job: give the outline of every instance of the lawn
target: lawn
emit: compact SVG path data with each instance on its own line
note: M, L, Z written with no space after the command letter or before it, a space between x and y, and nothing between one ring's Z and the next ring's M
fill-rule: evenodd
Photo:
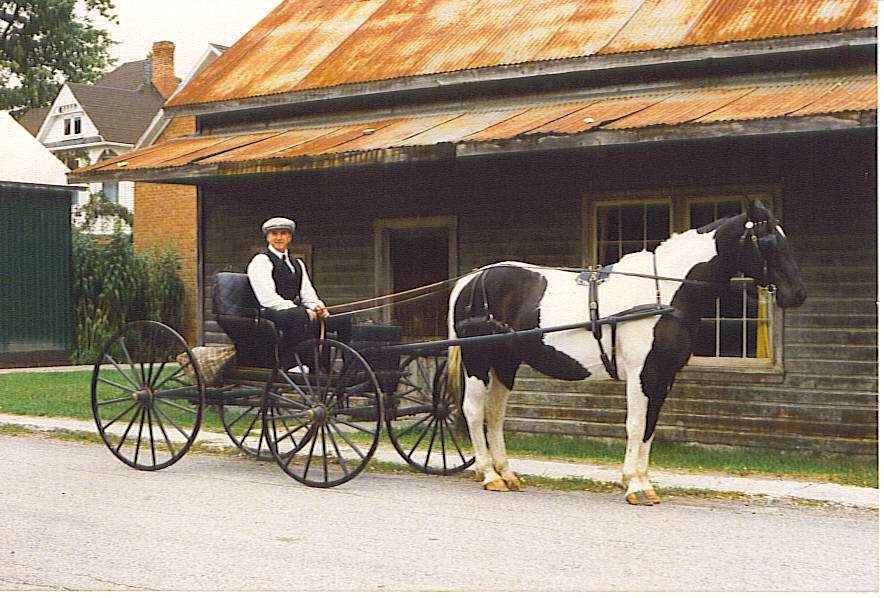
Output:
M766 474L789 476L867 487L878 487L878 466L876 457L829 456L804 453L745 449L717 449L656 441L652 450L651 463L659 467L680 468L696 471L719 471L737 475ZM45 373L17 372L0 375L0 412L25 415L52 416L92 419L90 400L91 371ZM569 460L580 460L599 463L618 463L623 460L624 442L608 442L579 437L509 433L506 438L510 454ZM223 432L214 410L207 410L203 427Z

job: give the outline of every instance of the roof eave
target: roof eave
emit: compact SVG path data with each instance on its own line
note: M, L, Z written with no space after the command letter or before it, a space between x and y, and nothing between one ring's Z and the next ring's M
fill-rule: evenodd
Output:
M615 71L630 71L640 78L648 69L682 68L690 64L702 64L711 70L728 62L756 59L779 61L803 55L823 55L835 52L873 50L877 44L877 27L849 31L732 42L702 46L691 46L610 54L596 54L588 56L486 67L341 85L276 94L183 105L165 105L169 117L217 115L265 110L287 106L307 105L353 99L397 95L401 101L407 101L409 94L439 94L456 90L460 93L470 87L536 82L541 79L595 77Z
M541 152L689 140L718 139L725 137L765 136L815 132L871 130L877 128L877 110L832 114L704 123L687 123L615 130L601 129L574 134L551 134L529 135L497 140L467 141L420 146L387 148L383 149L236 162L226 162L147 169L100 170L68 173L70 183L83 183L103 181L134 181L189 184L240 176L290 173L332 168L346 168L409 162L434 162L464 158L533 152Z

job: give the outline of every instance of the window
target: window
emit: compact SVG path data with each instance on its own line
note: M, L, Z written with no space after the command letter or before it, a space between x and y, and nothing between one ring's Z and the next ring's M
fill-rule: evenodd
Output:
M586 195L584 203L584 229L586 233L585 264L610 264L620 259L624 254L644 250L652 250L672 233L702 226L718 219L742 212L750 200L760 199L771 208L776 208L778 190L770 188L741 192L726 190L690 190L662 193L623 193L594 196ZM732 284L734 292L722 297L702 315L700 330L691 363L703 365L753 365L772 364L774 354L774 312L772 298L766 290L758 289L750 279L736 279Z
M63 122L64 128L64 135L67 136L74 135L78 135L82 133L82 121L81 117L74 117L72 118L65 118Z
M113 203L119 203L119 183L115 182L103 182L102 185L102 190L107 200Z

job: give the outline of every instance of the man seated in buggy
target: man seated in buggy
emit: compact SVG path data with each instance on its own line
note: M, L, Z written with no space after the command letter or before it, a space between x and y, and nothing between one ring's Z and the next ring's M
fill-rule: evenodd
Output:
M304 263L300 258L291 259L288 250L296 225L292 219L276 217L265 221L261 228L269 247L253 257L247 268L248 279L259 304L261 317L272 321L281 333L279 348L280 367L286 370L295 364L295 347L306 338L318 337L323 324L327 332L336 332L338 340L349 343L351 332L351 321L349 317L331 317L325 305L316 292L311 282Z

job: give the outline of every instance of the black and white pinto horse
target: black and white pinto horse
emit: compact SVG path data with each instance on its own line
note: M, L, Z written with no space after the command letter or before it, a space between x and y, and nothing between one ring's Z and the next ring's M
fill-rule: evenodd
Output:
M626 255L612 267L612 273L597 286L597 308L599 317L619 313L641 304L665 304L676 308L668 313L617 324L613 355L611 326L602 326L601 347L587 327L518 338L509 343L472 343L450 348L450 372L460 371L461 361L466 375L463 408L476 458L476 472L487 490L522 490L521 481L509 466L503 436L505 408L519 365L524 362L549 377L567 380L610 379L602 358L608 358L627 382L627 444L622 475L628 503L650 505L660 502L648 476L649 455L658 415L676 376L690 358L704 307L729 288L729 280L740 271L761 286L775 288L777 305L784 308L801 306L806 296L805 286L782 228L761 202L754 202L745 213L721 219L704 227L674 235L651 252L645 251ZM579 324L590 321L588 286L577 284L576 272L515 262L504 262L483 267L458 281L449 301L449 330L451 338ZM487 446L483 426L487 421Z

